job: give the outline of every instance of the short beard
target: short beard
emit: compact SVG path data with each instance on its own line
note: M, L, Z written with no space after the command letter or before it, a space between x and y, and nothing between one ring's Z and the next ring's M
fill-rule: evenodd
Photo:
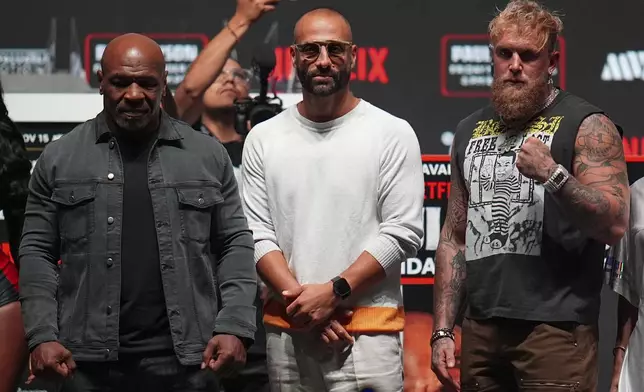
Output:
M145 117L136 119L128 120L121 117L116 117L115 120L116 125L121 129L125 131L132 132L140 131L144 130L151 124L151 119L150 115Z
M550 91L549 86L549 75L544 79L540 79L523 84L515 84L497 79L493 80L491 91L491 101L494 108L504 122L509 125L514 125L521 124L528 121L538 112L542 109Z
M315 96L322 97L331 96L344 88L349 84L350 78L350 69L341 69L336 73L331 73L325 74L318 72L310 72L305 68L299 67L297 70L298 76L304 90ZM314 83L314 76L328 76L332 78L330 83L326 84Z

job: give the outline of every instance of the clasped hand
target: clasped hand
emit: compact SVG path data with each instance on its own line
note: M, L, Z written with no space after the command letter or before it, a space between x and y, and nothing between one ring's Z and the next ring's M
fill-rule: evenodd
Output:
M336 311L340 301L334 293L332 282L321 284L306 284L301 286L297 289L284 291L282 295L287 305L286 312L294 325L308 329L316 329L321 330L321 339L327 343L331 343L343 340L353 344L353 339L349 333L345 330L341 323L343 321L347 321L352 316L352 312L347 310Z

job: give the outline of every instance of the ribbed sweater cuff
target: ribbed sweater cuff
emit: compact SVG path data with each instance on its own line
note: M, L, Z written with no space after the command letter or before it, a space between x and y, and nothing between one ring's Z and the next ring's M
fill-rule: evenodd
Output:
M269 240L262 240L255 243L255 247L254 258L256 264L263 256L272 251L280 251L280 248L273 242Z
M402 253L397 244L387 238L382 236L378 236L366 246L365 250L369 253L381 264L387 275L389 275L391 271L391 267L395 264L399 264L403 261L401 259Z

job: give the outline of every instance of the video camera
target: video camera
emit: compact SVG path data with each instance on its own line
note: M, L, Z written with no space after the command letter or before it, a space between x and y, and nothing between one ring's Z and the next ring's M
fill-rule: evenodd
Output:
M260 85L260 92L258 96L254 98L248 98L236 99L234 103L236 115L235 116L235 128L238 133L243 136L247 135L250 129L261 122L271 118L279 113L283 110L282 100L274 94L270 99L267 95L268 89L268 77L275 67L276 63L276 58L273 49L265 45L259 47L252 59L252 63L253 73L259 75ZM247 125L250 121L250 127Z

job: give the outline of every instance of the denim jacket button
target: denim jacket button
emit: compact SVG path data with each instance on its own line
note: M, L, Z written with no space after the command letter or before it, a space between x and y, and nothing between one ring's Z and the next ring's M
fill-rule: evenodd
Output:
M113 173L109 173L107 176L108 180L113 180L114 178L115 177Z
M109 218L107 220L108 224L113 224L114 222L114 218L112 217L107 217Z
M115 143L114 140L111 140L109 143L109 148L112 149L115 147Z
M113 266L113 260L112 258L108 258L106 263L108 268L109 268Z

